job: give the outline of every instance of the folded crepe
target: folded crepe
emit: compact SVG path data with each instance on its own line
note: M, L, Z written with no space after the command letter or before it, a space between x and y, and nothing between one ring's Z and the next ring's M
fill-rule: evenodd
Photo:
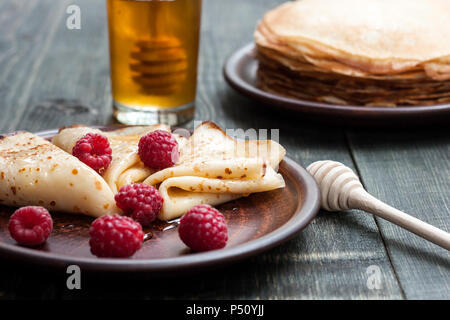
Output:
M0 204L15 206L36 205L42 206L50 210L79 213L95 217L120 212L116 206L113 193L102 177L96 172L73 156L65 152L48 141L29 132L18 132L0 138Z
M234 139L212 122L204 122L195 129L193 133L181 147L179 161L175 166L155 172L142 182L146 184L157 186L164 200L163 207L158 218L164 220L170 220L178 217L196 204L205 204L216 205L257 192L262 192L284 187L285 185L283 177L277 172L278 166L285 154L285 149L275 141L269 140L257 140L239 141Z
M366 1L352 0L302 0L287 2L266 13L258 24L254 34L259 62L258 77L258 86L264 90L286 96L323 102L340 104L393 106L410 105L426 105L450 102L450 72L450 24L450 0L370 0Z
M166 125L160 124L150 126L144 126L130 127L109 131L103 131L99 129L78 125L73 126L66 128L62 128L58 134L52 139L52 143L71 154L74 146L80 138L89 133L96 133L106 136L109 140L112 151L112 160L109 166L102 175L104 179L111 189L113 193L117 193L121 186L132 183L142 181L155 171L144 166L139 157L138 152L138 145L140 137L154 130L164 130L170 132L170 128Z
M59 147L69 153L78 139L90 132L104 135L108 137L112 150L112 162L102 175L113 193L117 193L121 186L131 183L142 183L154 186L159 189L164 201L163 206L158 218L162 220L169 220L179 217L194 205L201 204L217 205L226 202L257 192L262 192L284 187L284 181L282 176L276 172L279 164L285 154L285 149L275 141L265 140L238 141L229 136L213 122L204 122L196 128L191 136L187 138L180 134L172 133L178 142L180 154L179 160L176 165L159 171L148 168L140 161L138 153L138 143L141 136L151 131L158 129L170 131L168 127L163 125L156 125L148 127L135 127L106 132L98 129L80 126L64 128L53 138L52 142Z

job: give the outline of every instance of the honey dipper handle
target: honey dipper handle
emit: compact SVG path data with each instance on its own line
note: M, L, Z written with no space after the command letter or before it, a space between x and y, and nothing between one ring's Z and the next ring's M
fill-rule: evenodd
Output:
M449 233L431 225L405 213L386 204L372 196L362 189L358 189L351 193L349 199L349 203L352 208L356 209L360 209L378 216L395 224L411 232L448 250L450 250L450 233Z

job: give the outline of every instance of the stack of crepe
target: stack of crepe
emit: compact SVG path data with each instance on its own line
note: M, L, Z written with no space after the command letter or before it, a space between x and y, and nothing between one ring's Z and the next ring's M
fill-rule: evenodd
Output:
M206 203L212 205L216 205L254 193L272 190L284 187L283 177L277 172L278 166L285 154L284 148L273 140L260 140L238 141L233 139L212 122L204 122L196 128L190 137L172 133L178 142L180 154L178 163L174 166L159 171L145 167L138 155L138 144L141 137L152 130L165 130L170 132L170 128L164 125L157 125L146 127L132 127L111 131L105 131L80 125L64 128L50 142L29 132L20 132L0 139L0 203L13 206L32 205L40 205L52 210L80 213L96 217L113 213L121 213L115 204L114 196L123 185L134 183L145 183L158 188L164 200L159 219L168 220L179 217L194 205ZM110 166L101 175L70 154L76 142L87 133L97 133L108 137L112 151L112 160Z
M328 103L346 105L379 106L425 105L442 104L450 101L450 0L300 0L285 3L265 14L263 18L258 24L254 35L259 63L258 76L258 86L264 90L285 96Z

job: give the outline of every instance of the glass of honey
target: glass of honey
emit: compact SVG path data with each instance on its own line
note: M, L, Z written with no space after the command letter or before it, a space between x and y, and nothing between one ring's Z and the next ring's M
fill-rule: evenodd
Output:
M135 125L145 125L157 123L165 123L171 125L176 125L184 123L192 119L194 114L196 88L200 22L201 18L201 0L107 0L111 79L113 100L114 116L120 123Z

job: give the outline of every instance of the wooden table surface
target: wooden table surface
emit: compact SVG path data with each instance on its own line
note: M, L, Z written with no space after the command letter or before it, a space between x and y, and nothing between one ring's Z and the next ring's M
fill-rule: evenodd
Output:
M449 252L381 219L359 211L329 213L321 211L312 224L294 238L274 249L224 269L172 279L150 279L82 274L82 290L67 290L65 270L49 270L0 259L0 298L34 298L38 299L124 297L132 298L203 299L450 299L450 257ZM395 207L450 232L450 137L448 127L372 128L348 128L304 121L301 117L265 107L234 92L225 82L222 75L222 65L230 53L251 41L255 23L266 11L281 2L276 0L204 0L195 120L212 120L227 128L279 128L281 144L286 147L289 156L305 167L313 161L324 159L338 160L355 169L370 193ZM0 133L21 129L37 131L75 123L106 124L113 122L111 104L105 0L2 0L0 4L0 100L1 104ZM66 29L67 8L72 3L81 8L81 30ZM371 270L379 270L380 284L378 289L370 285Z

